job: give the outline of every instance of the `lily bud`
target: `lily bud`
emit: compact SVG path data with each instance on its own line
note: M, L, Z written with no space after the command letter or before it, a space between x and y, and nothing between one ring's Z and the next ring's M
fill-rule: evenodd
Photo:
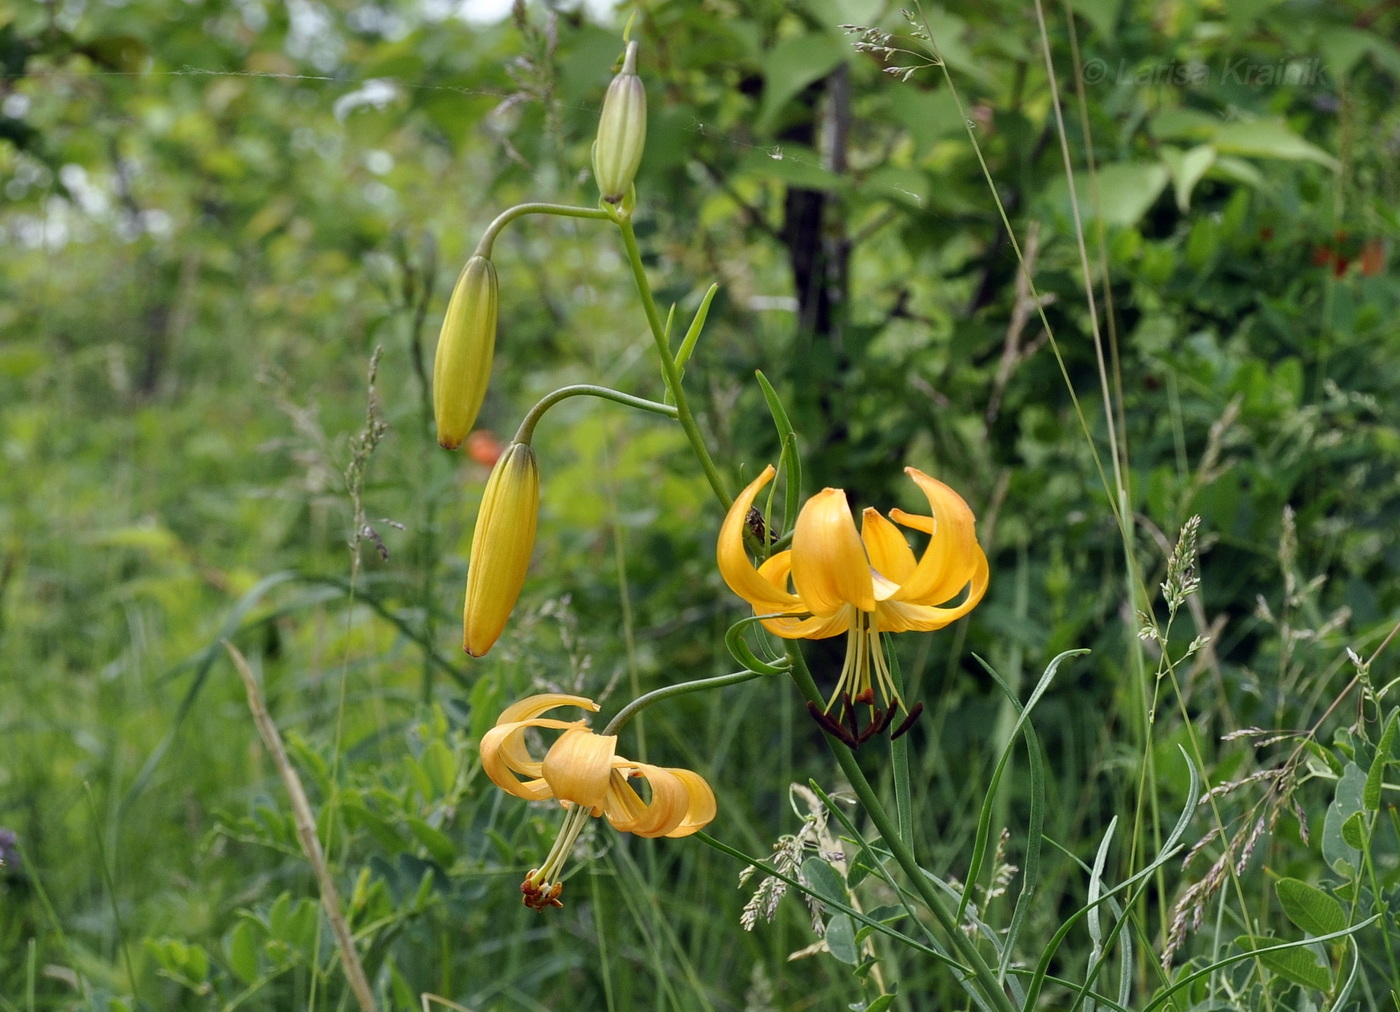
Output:
M498 460L488 480L477 519L470 555L464 614L464 650L477 658L486 654L501 633L513 609L525 579L535 538L539 500L539 476L536 458L528 443L512 443Z
M619 204L628 193L641 161L646 135L646 98L644 86L636 71L637 42L629 42L627 48L622 69L610 85L604 99L593 155L594 174L604 202Z
M459 447L472 428L484 398L489 379L494 350L498 307L498 284L494 265L486 257L475 255L469 260L458 277L446 311L435 355L433 378L434 411L439 444L449 450Z

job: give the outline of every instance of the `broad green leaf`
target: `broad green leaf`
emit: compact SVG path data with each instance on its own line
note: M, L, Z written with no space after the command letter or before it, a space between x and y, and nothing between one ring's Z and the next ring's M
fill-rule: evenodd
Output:
M855 938L854 924L850 917L843 913L837 913L827 923L825 938L831 954L840 961L853 966L859 962L859 953Z
M1214 144L1221 153L1290 160L1309 160L1335 170L1340 166L1333 156L1294 133L1281 118L1231 123L1220 128L1215 135Z
M1071 0L1070 7L1087 20L1104 40L1110 40L1114 38L1122 0Z
M915 143L923 150L936 142L949 137L965 138L965 124L952 93L944 89L928 91L907 87L890 89L888 96L890 110L895 118L908 130Z
M1221 126L1220 118L1196 109L1167 109L1148 118L1149 129L1153 136L1161 140L1196 140L1205 141L1213 138Z
M1333 801L1329 804L1325 817L1322 844L1323 856L1329 867L1348 877L1354 876L1359 867L1360 851L1343 838L1343 825L1349 817L1363 810L1362 797L1366 775L1353 763L1348 762L1336 787Z
M439 737L428 742L420 761L432 784L435 793L429 799L440 799L449 794L457 776L457 760L450 747Z
M927 18L927 25L938 52L956 78L972 77L984 83L993 83L994 77L988 70L985 60L979 57L967 41L969 23L960 16L949 11L943 6L928 5L923 11ZM931 67L926 73L937 80L941 80L941 72Z
M1371 55L1377 63L1394 73L1400 73L1400 49L1393 43L1371 32L1344 25L1331 25L1318 32L1317 47L1327 74L1333 82L1347 75L1364 56Z
M1162 157L1171 173L1174 186L1174 194L1179 208L1184 212L1189 209L1191 194L1195 186L1214 163L1216 159L1215 149L1210 145L1199 145L1184 152L1172 146L1163 146L1161 150Z
M1275 890L1285 914L1294 925L1313 935L1321 935L1343 930L1347 925L1347 919L1340 903L1324 890L1295 878L1282 878L1275 883Z
M785 38L768 52L763 64L764 87L762 105L758 120L758 131L765 131L789 101L809 85L823 77L849 58L851 51L847 42L823 31Z
M419 818L410 817L406 820L409 829L417 840L424 846L435 861L444 866L450 866L455 857L455 848L451 840L444 834Z
M225 946L225 954L229 968L243 983L250 983L258 976L258 942L255 936L259 929L254 922L244 919L238 922L226 937Z
M1345 819L1342 824L1341 831L1343 839L1346 843L1360 851L1366 850L1369 840L1369 832L1366 823L1366 817L1362 812L1357 812Z
M1323 992L1329 991L1332 985L1332 976L1329 968L1319 965L1313 952L1309 948L1300 947L1259 953L1257 958L1272 972L1294 983ZM1280 945L1281 939L1248 935L1239 937L1236 941L1241 948L1251 950Z
M777 179L791 186L824 190L835 190L842 185L842 178L822 166L819 154L809 148L796 145L776 145L751 151L741 161L736 171L742 175L750 175L766 179Z
M1098 212L1106 224L1116 226L1130 226L1138 222L1165 189L1171 175L1167 166L1160 162L1120 162L1104 165L1097 173ZM1095 218L1094 191L1087 171L1076 174L1076 188L1081 216L1087 222ZM1062 178L1051 185L1046 194L1063 215L1070 215L1067 185Z
M847 893L839 875L827 862L815 857L809 857L803 863L800 875L810 890L820 898L842 904L846 903Z

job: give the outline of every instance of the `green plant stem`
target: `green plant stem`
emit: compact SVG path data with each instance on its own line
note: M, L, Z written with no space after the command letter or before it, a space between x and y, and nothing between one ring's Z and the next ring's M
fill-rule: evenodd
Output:
M679 369L670 351L664 324L654 302L630 217L614 212L614 219L622 235L628 258L660 358L666 386L674 401L678 413L677 417L714 493L724 509L728 510L733 500L711 457L682 388Z
M615 735L629 720L642 710L654 703L676 696L696 691L720 688L744 682L761 676L761 672L744 670L739 672L665 686L651 691L631 701L608 722L601 735Z
M488 227L478 244L474 255L490 258L492 252L493 244L500 231L513 220L528 214L546 214L567 217L601 220L607 220L610 216L608 212L598 208L589 208L538 202L517 205L501 213Z
M591 396L673 418L677 417L677 411L675 407L620 392L607 387L588 384L576 384L559 388L540 400L523 419L514 438L515 442L529 443L532 438L534 429L543 415L548 409L561 401L574 396Z
M949 943L972 971L977 987L989 1005L1003 1012L1017 1012L1015 1005L974 942L962 932L955 916L939 895L928 875L919 865L912 850L901 837L898 825L885 809L860 767L853 751L833 736L825 734L829 745L858 799L891 853L941 927ZM797 645L789 641L786 651L792 663L791 674L799 689L809 701L819 706L823 705L823 698Z

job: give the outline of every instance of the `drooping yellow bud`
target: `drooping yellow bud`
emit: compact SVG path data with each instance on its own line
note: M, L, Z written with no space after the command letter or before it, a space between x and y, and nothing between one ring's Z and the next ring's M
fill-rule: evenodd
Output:
M617 205L626 197L641 161L646 135L646 98L644 86L636 71L637 42L628 43L622 69L611 83L605 96L593 153L594 174L603 200Z
M496 334L498 305L498 283L493 263L485 257L476 255L469 260L459 275L448 305L435 355L433 378L434 411L440 445L449 449L457 449L470 432L482 404L489 381Z
M464 614L464 649L473 656L483 656L499 637L513 609L525 579L535 538L539 500L539 478L537 462L530 445L513 442L500 457L488 480L477 519L470 555Z

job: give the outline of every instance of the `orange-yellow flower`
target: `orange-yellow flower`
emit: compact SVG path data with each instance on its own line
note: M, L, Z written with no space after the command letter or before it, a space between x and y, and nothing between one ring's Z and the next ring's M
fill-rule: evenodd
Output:
M616 754L616 735L599 735L588 728L585 720L567 721L540 715L557 707L576 707L595 713L599 706L587 697L550 693L526 697L507 708L481 740L480 751L484 771L502 790L528 800L555 799L570 810L560 835L541 868L531 870L522 886L525 905L540 909L560 904L559 873L587 817L604 816L616 829L645 837L684 837L699 831L713 819L717 810L714 793L703 777L688 769L665 768L628 759ZM532 728L558 730L562 732L540 760L530 754L525 733ZM644 778L650 786L650 801L644 800L630 783L631 778Z
M783 638L824 638L847 633L847 656L836 688L823 711L815 711L825 728L854 743L884 729L898 708L905 709L891 678L880 638L882 632L925 631L940 629L971 611L981 600L988 584L988 563L975 534L975 517L965 501L948 486L909 466L905 470L927 497L931 516L890 511L894 522L929 535L928 545L918 559L897 527L873 508L867 508L858 534L842 489L827 488L810 498L799 513L790 550L780 551L755 568L743 545L747 518L757 493L775 477L770 465L736 498L723 524L717 546L718 568L729 587L762 615L765 628ZM864 732L849 732L825 715L839 699L847 711L857 702L872 705L872 722ZM876 708L872 673L888 709ZM906 729L922 707L918 703L894 736Z

